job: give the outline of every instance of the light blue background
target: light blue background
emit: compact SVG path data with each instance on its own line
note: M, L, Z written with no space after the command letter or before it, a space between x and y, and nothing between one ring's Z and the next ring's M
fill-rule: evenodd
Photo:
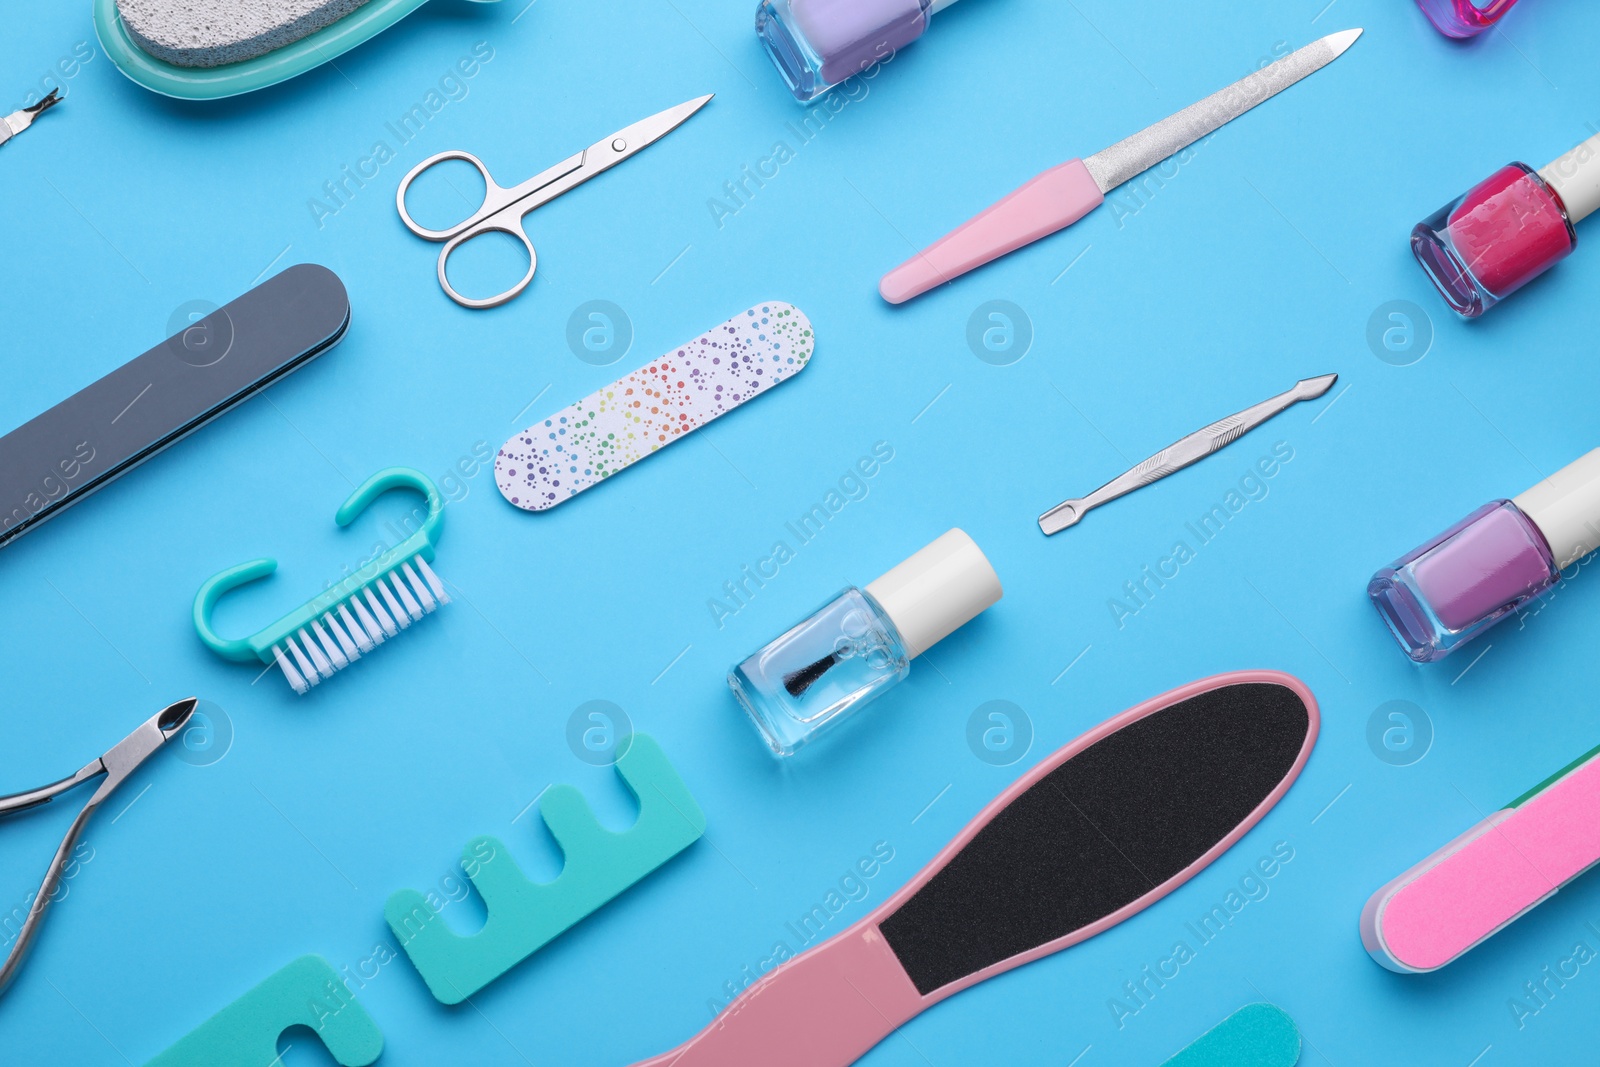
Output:
M758 49L748 0L437 2L329 67L237 101L185 104L151 95L116 72L94 40L88 2L10 3L0 40L5 111L85 40L95 55L67 83L68 101L0 152L1 427L17 425L166 337L173 311L192 299L224 303L285 264L318 261L346 280L354 311L347 339L319 361L2 553L0 791L27 788L76 769L166 702L194 692L224 708L236 737L209 767L158 755L90 826L93 851L0 1008L0 1058L9 1063L140 1064L295 955L314 951L352 969L389 938L381 907L392 889L435 885L474 833L498 833L540 878L560 860L526 805L550 783L575 782L614 826L631 818L623 790L568 749L567 720L585 700L612 700L662 743L709 815L708 839L457 1010L436 1005L405 960L386 965L360 995L388 1039L384 1063L623 1065L678 1044L710 1019L709 1005L881 840L895 855L833 930L885 900L1021 770L1108 716L1161 691L1218 671L1265 666L1297 673L1320 697L1324 733L1302 779L1257 829L1184 889L1094 941L983 984L917 1019L862 1062L889 1065L1157 1063L1246 1001L1274 1000L1303 1026L1307 1063L1510 1064L1585 1059L1598 1031L1600 964L1587 966L1519 1029L1508 1002L1581 941L1600 951L1600 885L1587 877L1443 973L1401 978L1372 963L1356 936L1359 907L1384 882L1594 743L1600 584L1583 569L1540 614L1426 670L1401 657L1362 595L1372 570L1490 498L1512 495L1595 445L1600 256L1587 247L1477 325L1450 319L1405 250L1411 225L1508 159L1544 164L1600 122L1599 10L1575 0L1529 0L1476 45L1447 44L1406 0L1256 0L1219 4L967 0L879 73L736 214L717 225L708 204L801 116ZM548 515L517 512L481 470L449 508L437 566L458 602L307 698L203 650L188 623L193 590L216 570L262 554L280 557L280 574L224 604L220 626L245 634L301 601L364 551L398 498L342 534L330 519L354 483L390 463L444 475L457 461L756 302L791 300L815 321L817 357L795 382ZM848 582L863 582L958 524L987 549L1008 590L1003 602L917 663L911 679L832 744L780 767L767 757L724 687L724 670ZM909 253L1046 166L1105 146L1245 73L1284 47L1359 24L1367 35L1339 62L1217 134L1159 187L901 309L880 302L875 280ZM401 229L391 197L404 170L436 150L471 149L508 185L648 113L712 90L714 103L647 153L529 217L542 265L528 293L498 311L466 312L440 295L430 246ZM1202 424L1327 370L1342 375L1331 401L1299 406L1222 454L1046 540L1033 517ZM895 454L856 500L720 630L706 604L880 440ZM1121 630L1106 605L1280 440L1295 458ZM368 185L319 228L308 203L481 40L495 56ZM1187 933L1280 840L1295 856L1232 924L1119 1029L1107 1001ZM0 825L0 901L24 901L70 817L63 805ZM609 368L580 362L564 341L569 314L593 298L627 309L634 350ZM967 719L990 699L1023 707L1036 735L1020 763L995 768L968 749ZM982 363L965 341L969 315L991 298L1024 307L1035 339L1013 366ZM1421 762L1396 768L1368 748L1368 717L1391 699L1421 706L1436 735ZM1425 308L1434 337L1425 359L1397 368L1368 349L1368 317L1397 298ZM325 1063L314 1043L296 1040L284 1063ZM445 913L465 929L476 902Z

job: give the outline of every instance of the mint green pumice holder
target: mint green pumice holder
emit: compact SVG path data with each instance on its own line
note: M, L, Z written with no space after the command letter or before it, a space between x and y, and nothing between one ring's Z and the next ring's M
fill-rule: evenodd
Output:
M371 0L338 20L294 42L257 57L212 67L184 67L161 60L142 49L125 27L117 9L116 0L93 0L93 17L96 33L109 58L125 76L148 90L174 98L194 100L217 99L254 91L289 79L331 61L393 25L427 2L423 0Z
M231 660L278 666L296 694L303 694L451 599L429 563L435 556L434 542L442 529L444 500L430 478L413 468L393 467L377 472L353 492L336 513L335 522L346 528L380 495L392 489L411 489L424 495L427 507L426 518L404 520L404 528L416 527L403 540L366 560L351 574L276 622L249 638L224 638L210 624L217 600L228 591L271 574L278 565L273 558L256 559L219 572L201 586L194 601L193 620L201 640L218 655Z

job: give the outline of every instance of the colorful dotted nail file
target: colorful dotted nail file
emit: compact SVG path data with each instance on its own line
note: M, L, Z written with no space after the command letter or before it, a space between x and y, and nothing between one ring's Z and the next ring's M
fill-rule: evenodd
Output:
M640 806L636 822L623 832L604 829L577 788L558 784L544 793L539 812L563 852L564 867L553 882L535 884L524 875L500 840L489 835L473 839L463 850L462 868L482 898L488 918L475 934L459 935L447 927L420 892L408 889L393 893L384 910L389 926L437 1000L448 1005L460 1003L681 852L701 836L705 828L704 814L656 742L638 733L620 742L615 769Z
M815 341L810 319L789 303L769 302L751 308L623 378L513 436L500 448L495 465L496 484L507 500L525 510L539 511L554 507L800 372L810 359Z
M305 955L284 966L149 1062L145 1067L262 1067L279 1062L278 1039L291 1026L305 1026L315 1033L340 1067L367 1067L379 1059L383 1046L382 1033L328 962L319 955Z

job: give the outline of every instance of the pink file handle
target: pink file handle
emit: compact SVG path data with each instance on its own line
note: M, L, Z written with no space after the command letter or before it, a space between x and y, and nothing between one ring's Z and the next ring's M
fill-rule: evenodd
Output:
M827 941L762 976L701 1033L677 1049L638 1063L635 1067L828 1067L852 1064L901 1025L920 1012L929 1001L918 992L870 917L837 938Z
M1104 202L1103 193L1081 159L1074 159L1047 170L885 275L880 283L880 293L887 302L900 304L960 275L1071 225Z

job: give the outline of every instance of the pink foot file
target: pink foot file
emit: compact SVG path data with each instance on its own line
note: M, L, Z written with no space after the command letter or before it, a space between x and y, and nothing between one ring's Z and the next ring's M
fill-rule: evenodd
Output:
M1450 963L1545 900L1600 859L1600 748L1595 749L1476 825L1383 887L1369 899L1361 914L1361 936L1366 949L1383 967L1402 973L1429 972Z
M552 508L795 375L806 366L815 345L811 323L803 313L788 303L770 302L753 307L651 363L515 435L501 447L495 463L496 485L507 500L524 510L540 511Z
M768 972L736 998L705 1030L677 1049L636 1067L846 1067L921 1011L980 981L1085 940L1155 903L1211 863L1266 815L1299 775L1316 740L1320 720L1315 699L1302 682L1278 672L1246 670L1204 679L1152 699L1103 723L1042 761L991 803L907 885L852 928Z

